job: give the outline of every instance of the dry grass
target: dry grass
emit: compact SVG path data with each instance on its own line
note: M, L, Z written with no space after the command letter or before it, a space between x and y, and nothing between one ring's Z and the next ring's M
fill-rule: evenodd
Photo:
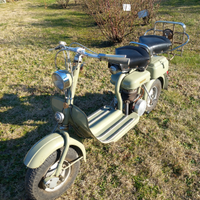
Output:
M185 1L166 1L159 11L157 19L179 21L185 22L191 41L186 47L183 57L177 57L171 62L169 74L169 91L163 91L159 102L155 110L148 115L142 116L139 124L118 142L110 145L103 145L93 140L85 140L84 144L87 151L87 163L82 162L80 172L75 183L59 200L70 199L153 199L175 199L200 199L199 189L200 185L200 128L199 124L200 116L200 54L200 29L199 24L200 18L198 1ZM60 9L50 1L41 1L21 1L0 5L0 111L0 196L1 200L16 199L26 199L24 188L24 180L26 169L22 162L26 153L35 142L50 132L55 124L49 101L51 95L58 94L51 82L51 74L54 70L54 55L46 50L55 46L60 40L64 40L68 43L75 41L90 47L95 51L105 53L113 53L115 46L108 46L110 43L104 41L99 31L92 20L80 10L80 5L72 5L66 10ZM104 104L109 104L113 96L108 91L114 91L112 86L109 82L110 76L105 62L96 62L90 58L82 73L77 90L76 102L88 115ZM137 27L134 34L125 41L136 40L148 27Z

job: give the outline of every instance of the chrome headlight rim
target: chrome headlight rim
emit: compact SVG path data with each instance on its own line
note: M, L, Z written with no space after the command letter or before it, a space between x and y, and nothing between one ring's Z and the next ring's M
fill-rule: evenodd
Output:
M52 75L52 80L56 88L57 88L62 91L65 90L65 89L70 87L72 83L72 78L70 73L66 70L57 70L59 71L55 71Z

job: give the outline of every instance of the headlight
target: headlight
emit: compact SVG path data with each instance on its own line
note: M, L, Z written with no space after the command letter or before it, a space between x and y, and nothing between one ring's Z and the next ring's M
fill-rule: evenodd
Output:
M66 70L59 70L55 72L54 72L52 76L52 80L54 84L58 89L63 90L71 86L72 82L72 78L70 73Z

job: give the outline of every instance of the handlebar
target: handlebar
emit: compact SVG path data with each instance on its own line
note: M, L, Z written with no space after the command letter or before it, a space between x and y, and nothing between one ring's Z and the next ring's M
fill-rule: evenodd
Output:
M66 51L71 51L79 54L83 56L89 57L101 60L106 60L104 61L112 62L118 64L124 64L129 65L130 61L130 59L125 57L127 56L125 55L119 55L103 54L98 54L85 47L84 46L79 44L79 45L83 47L75 47L67 46L63 45L63 43L64 42L60 42L59 46L56 47L52 49L49 49L49 51L55 50ZM93 53L89 53L84 50L86 49L92 52ZM62 43L62 45L60 44ZM76 44L78 44L77 42Z

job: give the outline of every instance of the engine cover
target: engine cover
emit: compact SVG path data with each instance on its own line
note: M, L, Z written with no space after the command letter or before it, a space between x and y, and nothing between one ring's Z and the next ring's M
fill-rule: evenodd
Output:
M127 100L131 102L133 102L136 98L138 94L138 91L136 90L122 90L121 94L123 101L127 101Z
M132 73L128 73L126 77L123 80L121 84L121 88L127 90L134 90L136 89L150 80L150 72L146 70L146 71L141 72L137 71L133 71ZM115 85L115 84L118 80L120 75L121 75L121 72L120 72L116 74L113 74L111 77L111 83Z
M138 113L139 116L142 116L144 113L146 109L146 101L141 99L139 99L136 103L134 108L134 112Z

